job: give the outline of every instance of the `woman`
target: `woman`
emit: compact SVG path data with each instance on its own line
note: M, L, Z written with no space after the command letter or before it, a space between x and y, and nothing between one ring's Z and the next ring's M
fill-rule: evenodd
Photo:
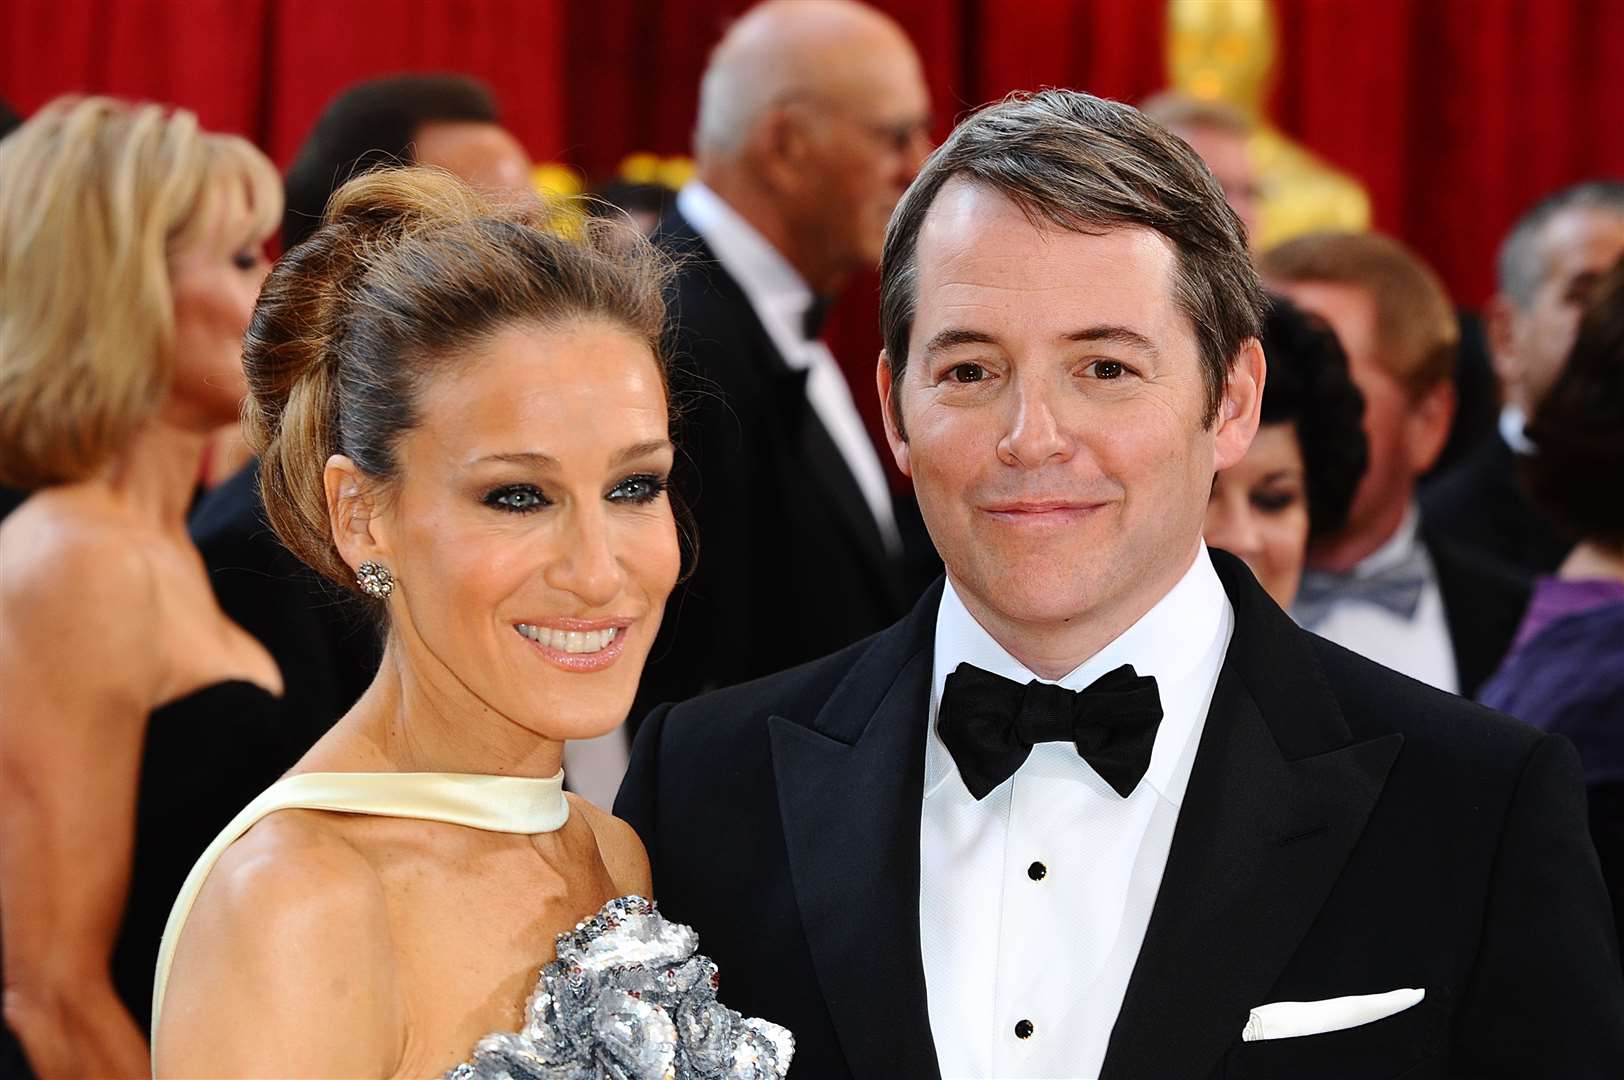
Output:
M204 133L190 113L87 97L52 102L0 144L0 482L32 493L0 526L0 896L6 1020L41 1076L123 1076L144 1073L151 976L164 918L191 862L245 799L292 763L315 738L282 726L275 705L283 680L269 654L220 612L185 522L209 434L237 416L245 389L240 362L241 340L267 266L261 246L280 219L280 186L272 164L240 138Z
M1216 477L1204 527L1205 542L1241 557L1279 607L1289 610L1300 584L1309 537L1334 532L1344 525L1366 463L1367 445L1362 426L1364 400L1349 378L1346 355L1327 324L1277 296L1263 327L1268 368L1259 431L1243 460Z
M1526 462L1525 477L1534 501L1581 540L1554 574L1540 579L1507 659L1479 693L1483 702L1546 730L1566 734L1581 753L1589 796L1591 830L1613 898L1620 934L1624 938L1624 262L1618 263L1598 287L1562 371L1533 414L1527 430L1537 450Z
M662 355L664 265L631 229L599 221L573 242L543 228L544 206L496 208L443 174L415 169L366 174L335 193L322 228L283 258L268 280L248 337L249 439L260 456L265 509L283 542L329 579L372 597L387 634L380 671L359 701L292 771L227 827L187 881L165 936L154 1000L154 1062L157 1075L397 1076L620 1075L719 1076L726 1062L756 1062L727 1075L777 1077L789 1066L788 1034L715 1005L715 968L695 953L691 931L662 922L646 903L651 873L641 843L626 825L561 790L564 740L601 735L624 719L679 568L678 539L666 486L673 459Z

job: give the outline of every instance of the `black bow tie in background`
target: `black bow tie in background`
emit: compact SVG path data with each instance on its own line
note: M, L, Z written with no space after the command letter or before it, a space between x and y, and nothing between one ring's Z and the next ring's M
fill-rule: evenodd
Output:
M1129 796L1148 770L1155 734L1163 714L1155 677L1138 675L1130 664L1106 673L1081 692L1035 680L1023 685L964 663L947 677L938 715L938 733L953 758L968 790L979 801L1019 769L1036 743L1056 741L1073 743L1079 754L1122 798Z

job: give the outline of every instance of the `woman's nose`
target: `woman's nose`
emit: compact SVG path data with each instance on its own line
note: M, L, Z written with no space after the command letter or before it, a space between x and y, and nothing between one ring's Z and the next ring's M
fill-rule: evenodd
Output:
M561 539L562 548L550 562L544 576L550 587L574 594L588 607L602 607L613 601L624 585L624 571L616 554L610 527L601 510L593 508L572 513L572 523Z

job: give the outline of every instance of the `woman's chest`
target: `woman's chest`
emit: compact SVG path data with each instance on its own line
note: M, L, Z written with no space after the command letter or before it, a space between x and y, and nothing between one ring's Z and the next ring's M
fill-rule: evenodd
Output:
M587 896L558 887L557 874L542 865L520 836L511 850L483 853L455 871L425 866L391 875L388 888L400 1005L405 1024L404 1050L397 1076L437 1076L469 1059L478 1040L494 1032L513 1032L521 1028L524 1006L538 981L541 968L555 958L555 938L598 910L611 896Z

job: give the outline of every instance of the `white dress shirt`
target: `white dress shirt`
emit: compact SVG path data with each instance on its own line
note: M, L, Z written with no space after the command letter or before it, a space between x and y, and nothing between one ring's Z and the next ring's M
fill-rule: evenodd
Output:
M1203 544L1189 571L1157 605L1106 647L1057 682L1078 690L1125 663L1156 678L1164 712L1145 778L1124 800L1067 743L1039 743L1016 773L979 802L970 795L935 727L946 676L964 662L1024 684L1036 678L974 620L949 582L937 617L921 829L921 940L931 1029L943 1078L1097 1078L1154 905L1186 786L1233 626L1233 611Z
M1519 406L1508 404L1501 409L1497 424L1499 433L1508 446L1517 454L1523 456L1531 455L1536 448L1525 432L1527 416Z
M889 552L900 554L901 544L885 470L853 399L847 382L834 356L822 341L803 337L804 316L814 299L812 290L777 249L737 212L701 182L693 180L680 189L676 201L678 211L703 238L727 273L737 282L787 365L807 372L806 393L811 406L844 459L874 517Z
M1460 692L1454 651L1435 568L1419 536L1419 511L1413 503L1398 529L1386 543L1355 566L1353 576L1369 576L1415 557L1425 565L1425 583L1413 617L1408 618L1379 606L1355 599L1333 603L1328 614L1309 628L1314 632L1379 664L1450 693Z

